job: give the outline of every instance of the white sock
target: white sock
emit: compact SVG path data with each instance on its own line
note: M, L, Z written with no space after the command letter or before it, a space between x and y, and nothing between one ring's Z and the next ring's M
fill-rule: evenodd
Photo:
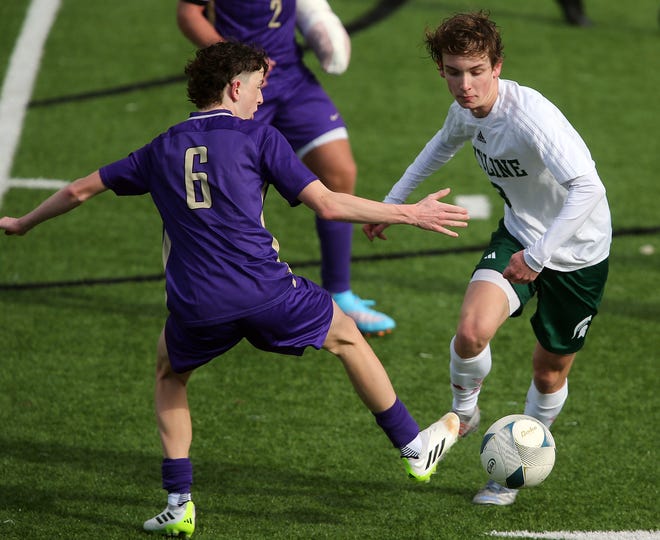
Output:
M490 348L489 343L484 350L474 357L465 359L461 358L456 352L454 347L455 335L450 342L450 372L451 388L453 396L452 409L458 413L467 415L471 415L476 407L483 380L487 376L490 371L492 363Z
M168 493L168 506L172 508L176 508L182 506L187 502L191 500L191 493Z
M545 394L540 393L532 380L530 387L528 391L525 405L524 414L534 417L541 421L545 426L549 428L561 411L568 396L568 379L561 389L553 393Z

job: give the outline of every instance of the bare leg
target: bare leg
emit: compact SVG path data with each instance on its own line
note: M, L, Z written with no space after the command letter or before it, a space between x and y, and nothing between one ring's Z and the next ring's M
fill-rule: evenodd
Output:
M155 403L158 426L165 458L175 459L188 457L192 439L192 424L187 399L187 392L186 385L191 373L177 374L171 368L164 337L162 332L158 340L155 397Z
M338 139L321 145L311 150L302 157L302 161L312 170L327 187L333 191L353 194L355 189L357 169L348 139Z
M362 333L370 335L381 335L391 332L397 325L392 318L371 308L372 303L366 303L353 294L351 284L351 263L353 228L353 223L329 221L316 218L316 225L321 251L321 282L323 287L330 292L343 311L353 318ZM353 194L355 190L357 169L348 139L338 139L321 145L311 150L302 157L303 161L331 191Z
M338 357L342 362L347 374L360 398L370 411L377 413L389 409L394 403L396 399L396 394L389 378L384 368L372 349L360 332L352 319L343 313L335 303L333 319L325 344L324 348Z
M575 353L563 355L549 352L537 343L534 353L533 359L534 377L534 383L539 392L543 394L550 394L558 391L564 387L575 357Z
M454 345L457 354L463 358L471 358L476 356L485 349L499 328L509 318L509 305L507 296L499 286L487 281L473 281L468 286L463 302Z

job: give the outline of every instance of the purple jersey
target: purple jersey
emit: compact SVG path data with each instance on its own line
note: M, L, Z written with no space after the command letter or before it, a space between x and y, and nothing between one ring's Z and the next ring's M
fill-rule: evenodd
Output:
M296 152L327 132L347 127L335 106L314 75L302 62L302 52L296 41L296 1L248 0L184 0L190 3L206 6L206 16L222 37L261 47L277 64L268 74L267 83L262 90L264 102L254 116L256 120L274 125L286 138Z
M302 53L295 39L296 19L296 3L292 0L277 1L269 0L192 0L191 4L206 5L206 16L223 38L236 40L248 44L257 45L264 49L270 57L283 67L300 62Z
M267 308L276 303L296 284L287 264L279 261L276 241L263 224L263 205L268 186L272 184L291 205L298 204L297 195L316 177L300 162L283 136L273 127L249 120L241 120L224 109L205 113L192 113L188 120L176 125L127 157L100 169L103 183L118 195L150 194L162 218L165 231L167 304L172 315L186 325L201 325L232 320Z

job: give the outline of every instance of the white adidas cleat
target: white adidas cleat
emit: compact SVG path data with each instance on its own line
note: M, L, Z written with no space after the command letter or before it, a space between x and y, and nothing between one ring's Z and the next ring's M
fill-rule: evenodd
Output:
M424 430L420 432L422 443L422 449L418 458L407 457L403 457L404 465L410 477L420 482L429 482L431 475L435 473L438 463L443 459L450 448L457 441L460 423L459 417L453 412L449 412L436 422Z
M518 491L517 489L508 488L490 479L485 486L475 495L472 501L474 504L481 505L490 505L503 506L512 505L515 501Z
M172 538L182 538L189 539L192 535L195 529L195 507L193 501L189 501L178 507L173 507L169 505L160 513L154 517L144 522L143 527L145 531Z

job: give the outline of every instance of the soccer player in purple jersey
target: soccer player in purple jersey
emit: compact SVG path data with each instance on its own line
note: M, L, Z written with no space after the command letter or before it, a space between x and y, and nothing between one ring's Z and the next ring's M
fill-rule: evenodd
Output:
M272 126L250 120L263 101L262 88L268 61L264 52L237 42L226 42L201 49L187 67L189 97L199 110L133 153L67 185L21 218L1 217L0 229L9 235L22 235L43 221L72 210L90 198L110 189L120 196L150 194L162 218L168 316L157 346L155 407L164 456L162 464L163 487L168 493L168 504L164 511L144 523L145 530L165 535L190 537L195 527L195 508L190 495L193 476L189 453L193 431L185 386L193 370L227 351L244 338L261 350L301 356L306 347L324 348L340 359L355 390L399 453L410 477L426 482L458 436L459 417L451 411L422 432L394 391L386 371L352 319L339 308L327 290L294 273L278 258L277 243L263 223L263 204L270 184L293 206L301 202L325 219L411 225L455 237L458 233L446 227L466 227L467 213L463 208L439 202L450 190L446 189L430 195L416 204L389 205L329 190L297 157L284 137Z
M270 65L264 90L264 104L255 114L255 119L275 126L286 138L301 159L330 190L353 194L355 190L357 168L352 154L345 123L331 100L315 77L302 61L302 52L295 39L296 19L296 2L277 0L180 0L177 9L177 20L182 33L198 47L204 47L223 40L230 39L261 46L268 55ZM353 224L325 220L317 216L316 225L321 251L321 284L329 290L340 307L355 320L359 329L367 335L381 335L391 332L396 323L392 318L371 308L374 302L362 299L351 291L350 268Z

